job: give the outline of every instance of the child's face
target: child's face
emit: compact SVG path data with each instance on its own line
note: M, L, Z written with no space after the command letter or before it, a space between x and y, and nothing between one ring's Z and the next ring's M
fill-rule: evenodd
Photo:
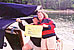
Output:
M37 18L33 18L33 23L36 24L39 22Z
M38 14L39 21L40 19L41 21L44 17L42 13L41 12L36 14Z

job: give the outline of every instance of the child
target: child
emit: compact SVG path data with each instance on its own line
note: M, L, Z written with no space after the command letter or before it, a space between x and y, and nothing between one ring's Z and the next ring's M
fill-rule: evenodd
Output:
M33 50L40 50L41 48L40 49L41 45L41 38L31 37L30 36L30 41L22 47L22 50L28 50L33 48ZM20 20L19 18L15 20L18 22L19 22L19 26L24 32L25 30L25 26L23 26L22 21L23 20ZM38 22L37 15L36 15L34 16L33 17L33 23L30 24L32 25L37 25L39 21Z

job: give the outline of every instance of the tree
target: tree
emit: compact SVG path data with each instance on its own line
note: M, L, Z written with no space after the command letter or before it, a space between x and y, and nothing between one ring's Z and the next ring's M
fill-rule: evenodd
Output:
M13 0L13 2L18 3L22 3L22 0Z
M12 1L16 3L17 1L18 0L14 0Z
M1 3L3 1L1 0L0 0Z
M18 0L19 3L22 3L22 0Z
M7 0L2 0L2 2L7 2Z
M48 8L49 4L49 0L46 0L46 2L45 7Z
M44 8L44 1L42 0L40 0L41 2L42 7Z

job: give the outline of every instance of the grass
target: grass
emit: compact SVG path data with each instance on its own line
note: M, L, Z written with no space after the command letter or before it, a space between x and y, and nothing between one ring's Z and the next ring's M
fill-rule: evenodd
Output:
M74 4L72 6L74 9Z

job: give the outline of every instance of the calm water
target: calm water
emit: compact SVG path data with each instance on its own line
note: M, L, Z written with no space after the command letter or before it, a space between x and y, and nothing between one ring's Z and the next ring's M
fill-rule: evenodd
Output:
M49 17L53 19L56 25L55 33L56 31L56 33L59 37L60 38L64 41L69 41L73 43L74 43L74 15L68 15L56 14L48 14Z
M70 15L68 14L64 15L66 14L48 14L49 17L53 19L57 19L61 18L65 20L74 21L74 14Z

